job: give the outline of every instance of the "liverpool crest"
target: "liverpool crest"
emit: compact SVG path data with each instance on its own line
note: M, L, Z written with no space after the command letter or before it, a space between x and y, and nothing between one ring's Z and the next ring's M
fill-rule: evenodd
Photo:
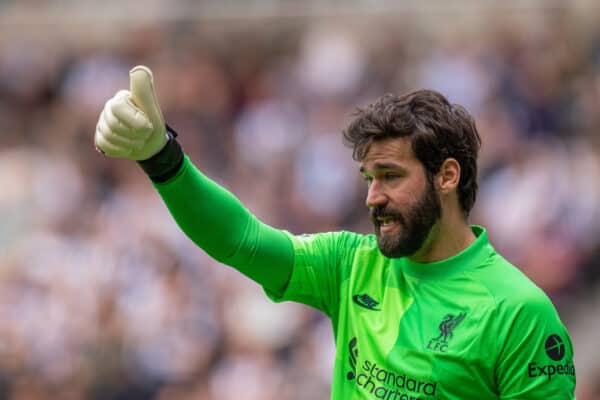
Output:
M430 340L427 345L427 349L443 352L446 352L448 347L448 343L453 337L455 328L463 321L466 316L466 312L462 312L457 315L451 314L447 314L442 320L438 327L440 332L439 336L436 337Z

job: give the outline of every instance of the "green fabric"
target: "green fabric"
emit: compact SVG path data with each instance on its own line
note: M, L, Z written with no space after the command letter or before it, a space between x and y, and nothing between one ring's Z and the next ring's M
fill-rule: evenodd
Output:
M153 183L179 226L191 240L217 260L233 267L274 293L282 292L291 275L294 257L292 244L286 233L261 223L247 210L235 196L202 174L190 161L187 155L180 170L173 178L163 183Z
M405 258L391 259L381 256L374 235L363 235L347 232L325 233L292 237L296 257L292 275L284 294L266 291L274 301L293 300L315 307L329 316L332 321L337 350L333 375L332 399L428 399L478 399L574 399L575 375L573 364L573 351L569 336L554 307L546 295L517 269L495 252L483 228L474 226L473 231L477 237L469 248L449 259L427 264L415 263Z

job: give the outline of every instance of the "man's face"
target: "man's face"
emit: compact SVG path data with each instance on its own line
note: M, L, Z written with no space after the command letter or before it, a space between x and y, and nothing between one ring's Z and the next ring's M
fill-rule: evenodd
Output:
M426 241L432 228L441 216L441 206L439 197L432 183L428 181L424 167L414 155L408 138L394 138L375 142L371 144L367 153L361 164L361 172L369 184L366 204L369 209L380 251L387 257L394 258L413 255L420 249Z

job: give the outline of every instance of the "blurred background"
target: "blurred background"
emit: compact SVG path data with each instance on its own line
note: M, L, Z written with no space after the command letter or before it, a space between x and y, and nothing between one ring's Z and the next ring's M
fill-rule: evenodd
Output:
M341 133L356 106L364 106L385 92L401 93L423 87L439 90L474 113L483 141L480 163L480 192L471 222L487 226L494 246L550 294L571 334L575 348L579 400L600 399L600 268L600 7L596 1L423 1L418 4L383 0L307 1L277 0L177 1L1 0L0 11L0 399L156 399L291 400L328 398L334 350L329 320L301 304L272 305L259 287L229 268L211 260L179 231L150 184L134 162L106 159L94 151L93 134L101 107L117 90L128 88L128 70L139 63L152 67L163 112L197 166L237 195L262 221L295 233L348 229L366 233L371 231L364 205L366 190L349 150L342 145Z

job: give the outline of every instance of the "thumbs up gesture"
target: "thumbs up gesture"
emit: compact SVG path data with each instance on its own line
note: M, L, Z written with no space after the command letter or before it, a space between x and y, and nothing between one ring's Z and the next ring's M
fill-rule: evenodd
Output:
M138 161L149 159L160 151L165 145L167 141L165 122L158 104L154 90L152 73L150 69L144 66L136 66L130 72L130 90L121 90L112 98L107 101L97 123L95 135L95 145L97 149L107 156L132 159Z

